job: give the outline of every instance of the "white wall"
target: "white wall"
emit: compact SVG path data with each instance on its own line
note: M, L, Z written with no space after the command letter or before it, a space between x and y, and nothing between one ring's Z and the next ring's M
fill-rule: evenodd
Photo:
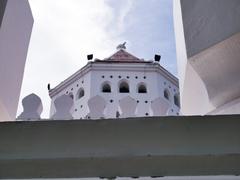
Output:
M17 108L21 87L28 47L30 39L33 23L33 19L28 1L26 0L8 0L0 29L0 92L0 120L15 120Z
M139 101L137 108L137 112L136 112L138 116L144 116L147 112L150 116L150 107L151 99L156 98L156 90L155 92L156 87L154 88L153 89L154 83L157 84L156 75L155 78L153 73L149 72L144 73L144 72L135 71L132 69L126 66L126 71L120 70L111 71L111 67L105 69L109 69L106 71L102 70L98 71L94 71L92 79L92 87L94 86L97 88L92 88L92 96L99 95L101 95L105 99L107 103L106 111L106 116L109 118L115 118L116 116L116 111L119 111L118 107L119 101L123 98L127 96L131 96L133 98L137 101ZM124 81L128 82L130 92L128 93L119 93L119 85L121 81ZM106 81L110 82L112 88L112 92L110 93L102 93L101 90L102 83L103 83ZM138 83L144 83L147 87L148 93L144 94L141 94L137 93L137 87ZM113 101L113 103L110 102L111 98ZM102 75L106 76L104 77L106 78L102 78ZM109 78L112 74L113 78ZM145 75L146 79L143 79ZM126 77L129 76L129 79ZM134 77L138 77L137 79ZM121 76L121 78L118 77ZM148 80L151 79L151 81ZM147 101L147 103L144 102Z
M163 76L164 72L160 72L159 66L151 64L125 63L127 64L121 63L110 64L108 63L92 63L90 68L90 72L84 75L80 78L68 86L55 96L52 99L52 103L59 96L68 92L72 92L74 96L74 107L72 111L73 115L75 119L85 118L89 111L87 104L88 100L92 97L99 95L104 98L107 104L104 113L106 118L115 118L117 111L121 113L119 105L119 100L127 96L134 98L138 103L136 111L136 116L152 116L153 114L151 110L151 101L152 101L159 97L164 97L164 89L168 89L170 93L170 97L169 102L171 105L169 112L169 115L178 115L179 109L174 103L174 94L178 94L178 88L175 83L171 82L170 80ZM75 97L79 88L76 88L76 84L81 83L84 78L84 84L81 85L85 90L85 96L78 101ZM119 93L119 83L124 80L129 83L130 93ZM139 83L144 83L147 87L147 93L145 94L137 92L137 88ZM103 93L101 89L104 82L108 82L111 86L111 93ZM54 108L52 104L50 116L54 113Z
M106 100L107 104L105 111L106 118L116 118L116 111L120 111L118 101L127 96L130 96L139 102L137 106L136 112L136 116L152 116L151 108L151 101L159 97L163 97L163 92L165 88L169 89L171 95L170 100L170 104L172 104L170 111L172 115L176 115L179 111L178 107L174 105L173 98L174 94L178 92L178 87L165 78L159 73L157 71L157 67L147 64L141 65L143 64L114 64L116 65L111 64L109 65L104 63L104 69L100 68L95 68L92 74L92 82L91 97L97 95L101 95ZM119 82L124 81L128 82L130 90L130 93L119 93ZM104 82L109 82L112 89L111 93L101 93L101 87ZM147 93L145 94L137 92L137 88L139 83L144 83L147 87ZM123 66L119 69L118 66ZM146 70L150 68L152 70ZM109 77L113 75L113 78ZM113 102L109 101L113 100Z
M239 21L240 15L239 13L240 1L236 0L231 0L227 1L223 0L208 0L204 1L200 0L174 0L174 20L176 40L177 57L178 63L182 112L185 115L201 115L216 112L221 112L224 114L230 114L233 112L230 107L233 103L230 102L240 97L240 86L239 71L240 65L239 61L240 55L239 53L240 49L240 25ZM229 110L221 111L217 110L221 107L225 107ZM226 103L229 104L227 108Z
M58 97L65 94L69 95L72 94L74 99L74 106L71 111L72 114L74 118L78 119L83 118L85 118L89 111L87 104L88 100L90 97L90 87L89 89L91 82L91 72L89 72L85 74L78 79L62 90L56 95L53 98L52 96L50 112L50 117L55 113L54 100ZM77 96L78 96L78 91L82 88L83 88L85 93L83 97L79 99Z
M187 51L188 57L195 55L202 51L211 47L216 44L220 43L220 42L225 40L240 31L239 15L239 0L193 0L180 0L181 4L183 22Z

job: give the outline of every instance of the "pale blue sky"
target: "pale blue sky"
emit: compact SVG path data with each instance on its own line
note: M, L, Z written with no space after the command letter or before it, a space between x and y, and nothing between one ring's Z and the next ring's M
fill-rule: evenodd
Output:
M155 54L162 54L161 65L175 75L177 75L176 64L175 46L172 11L172 0L88 0L29 0L34 18L34 23L24 75L24 77L20 99L29 94L34 93L41 97L43 104L43 112L42 117L48 118L50 107L50 100L47 89L47 84L50 83L52 88L81 68L87 63L86 55L93 53L95 58L103 58L108 57L116 51L116 46L120 43L127 41L127 51L138 57L147 60L153 59ZM19 104L18 114L22 111L21 100Z
M149 59L153 58L154 54L161 54L162 56L161 64L172 73L177 77L176 58L175 41L173 24L172 9L172 0L138 0L133 2L128 14L124 19L125 25L125 30L121 34L125 39L131 43L131 44L128 48L129 51L136 55L145 59ZM109 4L116 10L116 13L118 13L118 7L121 7L127 0L112 1L109 0Z

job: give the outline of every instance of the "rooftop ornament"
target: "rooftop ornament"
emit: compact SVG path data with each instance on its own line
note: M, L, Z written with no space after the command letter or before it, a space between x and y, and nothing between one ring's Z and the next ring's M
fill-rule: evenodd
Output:
M126 49L126 45L125 47L126 43L125 41L123 44L119 44L116 49L118 50L122 49Z

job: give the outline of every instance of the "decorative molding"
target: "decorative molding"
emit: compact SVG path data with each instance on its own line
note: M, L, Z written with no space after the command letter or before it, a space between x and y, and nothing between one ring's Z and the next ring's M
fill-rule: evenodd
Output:
M86 74L91 71L98 71L102 70L107 71L117 71L115 70L134 71L153 72L155 71L159 73L176 86L178 87L178 79L168 71L160 65L156 63L146 61L146 62L137 63L133 62L129 63L119 63L115 64L115 63L108 66L109 63L106 61L102 61L100 62L90 62L71 76L49 91L49 95L51 98L53 97L67 87L82 77Z

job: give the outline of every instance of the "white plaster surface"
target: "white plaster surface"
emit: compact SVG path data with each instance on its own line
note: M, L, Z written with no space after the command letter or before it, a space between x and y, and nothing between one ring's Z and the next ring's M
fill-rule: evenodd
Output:
M213 46L188 59L190 63L204 83L208 94L209 100L216 108L235 99L240 97L240 70L239 72L240 66L239 60L240 58L240 33L238 33L233 36Z
M240 24L239 20L240 12L240 1L238 0L194 0L181 0L182 15L183 21L184 31L187 50L188 57L190 57L201 52L202 51L232 36L240 31Z
M236 0L231 0L227 1L223 0L193 0L180 0L182 1L174 0L174 19L178 65L179 79L180 83L181 109L182 114L187 115L200 115L218 113L226 114L237 113L237 109L238 105L233 102L240 97L239 74L240 62L239 64L240 38L240 25L239 21L240 15L239 11L240 5L240 1ZM222 109L224 106L225 110Z
M73 100L70 96L66 95L63 95L55 99L54 103L56 110L56 111L51 118L52 119L57 120L61 119L65 120L69 120L73 119L73 118L70 111L73 105Z
M23 111L17 118L20 120L37 120L41 119L41 114L43 109L41 100L38 96L34 94L31 94L27 96L22 100Z
M181 5L181 1L179 0L173 0L173 11L174 23L174 27L176 43L176 51L177 61L178 71L179 85L180 97L183 93L182 92L184 85L185 71L186 73L187 58L186 45L185 40L183 23Z
M33 19L28 1L26 0L8 0L6 7L5 12L0 30L0 85L1 83L0 92L0 103L2 108L0 110L5 112L4 115L0 113L0 120L15 120L19 96L20 94L22 80L29 42L33 24Z
M188 62L186 69L186 73L184 81L184 87L181 92L182 92L181 97L181 111L183 115L204 115L209 112L216 108L210 104L208 94L205 85L202 80L196 72Z
M159 97L164 97L164 90L167 89L170 93L169 104L176 116L180 109L174 103L173 96L179 93L177 79L159 65L155 63L136 63L132 62L124 63L90 62L84 68L55 88L50 92L53 102L55 98L61 95L72 93L74 96L74 106L71 111L74 119L78 119L85 118L89 112L89 108L87 105L88 100L97 95L103 97L106 103L106 107L104 110L104 118L116 118L116 113L120 112L119 105L119 101L126 96L130 96L138 102L135 114L138 117L149 116L153 115L151 108L151 101ZM130 93L119 93L119 82L126 81L129 85ZM137 86L142 83L145 84L147 88L147 93L138 93ZM107 82L111 87L111 93L106 93L102 92L102 85ZM80 88L84 89L85 93L84 97L78 99L78 92ZM55 112L55 108L52 102L50 115Z
M121 113L120 117L123 118L130 117L134 117L136 116L135 111L136 113L137 102L136 100L129 96L127 96L123 98L119 101L119 105L121 112Z
M95 96L88 100L88 104L89 110L90 111L88 115L88 118L93 119L99 119L104 118L104 110L106 106L106 102L103 97L102 97L98 95L96 96Z
M1 99L0 102L0 109L1 121L7 120L6 121L12 118L9 116L9 112L8 111L2 103Z
M153 113L154 116L162 116L167 115L168 109L169 111L170 104L167 100L161 97L160 97L156 99L151 102L151 106Z
M238 98L234 100L229 102L230 103L227 103L208 113L208 115L223 114L240 114L239 112L240 106L240 98Z

